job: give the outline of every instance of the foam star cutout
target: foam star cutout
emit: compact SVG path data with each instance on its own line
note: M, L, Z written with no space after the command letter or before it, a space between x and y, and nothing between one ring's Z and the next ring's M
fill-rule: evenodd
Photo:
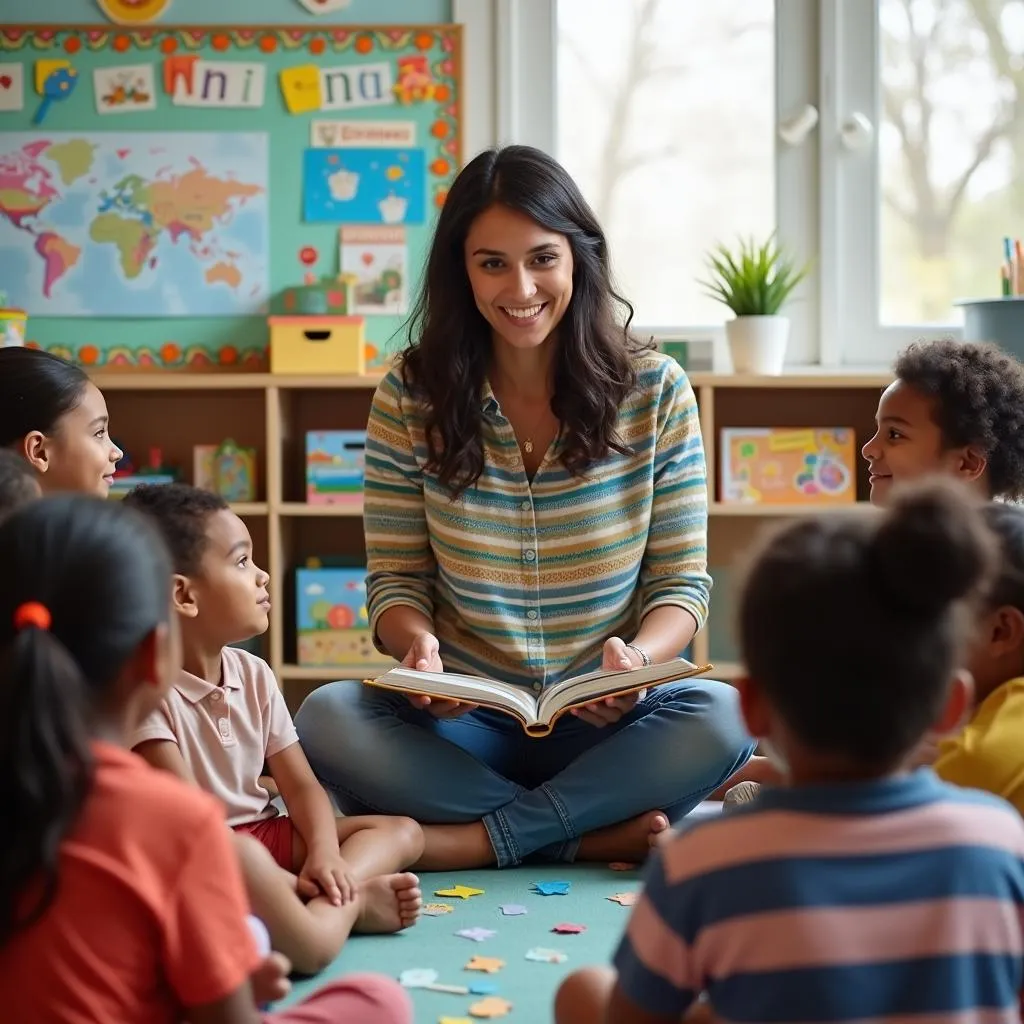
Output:
M496 973L505 966L505 962L501 959L478 956L474 956L465 967L464 970L477 971L488 973Z
M504 916L522 916L527 914L527 909L525 906L518 904L503 904L500 909Z
M491 996L471 1005L469 1009L470 1016L478 1018L494 1018L506 1016L512 1008L512 1003L500 997Z
M612 896L606 897L609 901L615 902L624 907L630 907L636 904L639 895L635 892L623 892L617 893Z
M564 895L568 894L571 883L566 881L550 881L548 882L537 882L533 883L533 890L538 894L547 896L552 895Z
M447 889L438 890L434 892L435 896L465 899L475 896L484 894L485 890L465 886L458 884L451 888Z
M426 903L422 909L422 913L427 916L442 916L451 913L453 909L451 905L443 903Z
M540 947L536 947L525 953L525 958L532 961L557 964L564 963L568 958L566 954L557 950Z
M561 923L555 925L550 931L560 934L580 934L586 931L586 925L571 923Z
M456 936L462 937L477 942L481 942L494 936L496 931L481 927L464 928L455 932Z

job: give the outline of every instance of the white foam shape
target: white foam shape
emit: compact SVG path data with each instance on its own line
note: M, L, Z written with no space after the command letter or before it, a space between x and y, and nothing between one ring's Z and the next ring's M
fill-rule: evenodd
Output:
M314 583L308 585L305 589L306 594L309 596L322 596L325 592L325 587L321 584Z
M385 224L396 224L404 221L409 201L392 193L378 203L378 208Z
M357 195L359 181L359 175L353 172L342 169L328 176L328 185L333 199L337 201L350 201Z

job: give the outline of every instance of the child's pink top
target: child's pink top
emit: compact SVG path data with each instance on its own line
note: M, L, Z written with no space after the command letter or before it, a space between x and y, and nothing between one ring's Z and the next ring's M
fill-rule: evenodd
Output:
M210 798L167 774L152 769L134 754L109 744L95 743L95 779L80 818L60 849L58 896L41 919L0 949L1 1019L22 1022L117 1022L121 1024L172 1024L182 1019L182 1009L219 1001L241 987L260 960L246 921L247 899L221 808Z
M132 747L149 740L166 740L175 742L199 786L224 803L228 824L233 826L275 815L269 792L259 782L265 760L299 740L273 673L265 661L240 649L228 647L221 653L222 686L215 685L181 670L162 704L134 734Z

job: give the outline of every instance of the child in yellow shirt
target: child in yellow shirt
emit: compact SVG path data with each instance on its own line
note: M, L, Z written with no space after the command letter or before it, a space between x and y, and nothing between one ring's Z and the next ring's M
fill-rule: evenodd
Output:
M975 680L975 701L972 716L961 732L940 742L933 770L945 781L962 786L986 790L1004 798L1024 814L1024 507L993 502L983 512L1000 545L999 578L983 609L979 631L968 663Z

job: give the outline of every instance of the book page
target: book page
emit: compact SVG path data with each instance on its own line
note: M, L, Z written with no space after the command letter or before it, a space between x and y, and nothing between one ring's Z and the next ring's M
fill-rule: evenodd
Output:
M400 667L390 670L376 682L407 692L435 696L512 710L528 724L536 722L537 702L533 695L520 687L498 681L456 673L444 672L440 673L420 671Z
M699 673L702 669L681 657L668 662L634 669L612 672L599 670L563 680L547 688L538 701L537 718L546 723L560 709L571 704L583 703L620 690L654 685L688 677Z

